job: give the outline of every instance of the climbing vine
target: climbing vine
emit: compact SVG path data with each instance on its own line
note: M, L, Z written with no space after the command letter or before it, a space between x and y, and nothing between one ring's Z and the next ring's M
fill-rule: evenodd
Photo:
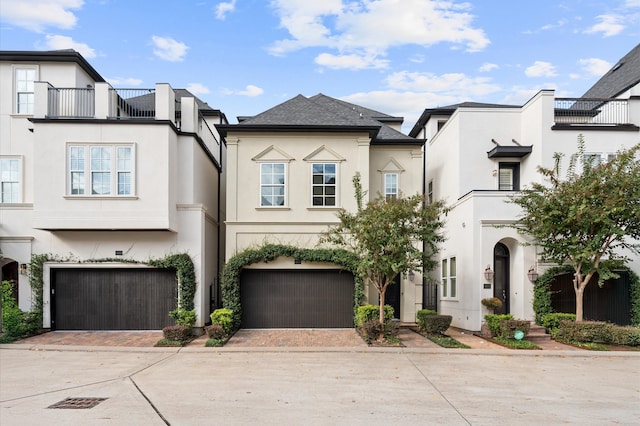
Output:
M536 324L541 325L543 316L553 312L551 305L551 284L555 279L556 276L574 272L572 265L564 265L551 268L538 278L534 287L534 293L533 306ZM626 267L621 268L628 272L630 281L631 313L631 323L636 326L640 325L640 277L633 271Z
M196 283L194 265L189 255L184 254L173 254L161 259L152 259L147 262L130 259L117 259L111 258L80 260L70 256L63 258L57 255L51 254L42 254L32 255L29 271L29 281L33 292L32 311L37 312L42 318L43 306L44 270L44 263L49 262L105 263L109 262L120 263L145 264L154 267L175 270L178 281L178 296L177 303L178 307L186 310L190 310L194 309L194 298L197 284Z
M221 286L222 300L224 307L232 310L234 331L239 329L242 315L242 308L240 298L240 275L243 268L249 265L261 262L270 262L281 256L308 262L329 263L335 264L354 274L355 283L354 288L354 316L358 306L364 301L364 288L362 280L357 273L358 258L353 254L343 249L308 249L276 244L266 244L258 249L247 249L233 256L226 264L223 269L220 282Z

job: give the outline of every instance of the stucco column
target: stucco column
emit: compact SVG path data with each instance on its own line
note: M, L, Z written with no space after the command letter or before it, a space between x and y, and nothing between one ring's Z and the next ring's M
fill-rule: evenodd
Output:
M109 115L109 91L111 87L108 83L97 82L94 87L95 103L95 110L94 115L96 119L106 119Z
M196 105L194 97L182 97L181 100L181 130L185 132L196 133L198 132L198 118Z
M34 82L34 112L33 114L34 118L45 118L48 113L48 92L49 84L46 82Z
M175 94L169 83L157 83L155 87L156 89L155 98L156 120L166 120L175 121Z

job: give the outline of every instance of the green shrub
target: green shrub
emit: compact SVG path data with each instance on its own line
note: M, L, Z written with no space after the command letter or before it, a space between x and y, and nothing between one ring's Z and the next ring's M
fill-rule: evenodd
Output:
M210 315L212 325L216 325L221 326L225 334L230 335L233 329L233 313L231 309L225 308L215 309Z
M505 339L515 339L515 332L519 331L523 332L525 336L529 333L530 325L530 321L509 319L504 319L499 322L499 331L496 336Z
M356 321L356 326L359 327L363 326L366 322L373 321L379 321L379 305L374 305L369 304L367 305L360 306L357 308ZM393 308L389 305L384 305L384 319L385 323L392 320L394 312Z
M36 334L41 328L42 319L39 312L25 312L20 310L13 296L13 288L15 284L7 280L1 282L2 314L2 325L4 333L2 341L6 343L11 342L30 335Z
M610 343L618 345L633 346L640 346L640 327L634 326L613 326L610 331L611 339Z
M173 326L168 326L163 328L163 333L165 340L174 340L183 342L188 340L191 335L191 327L183 325L175 325Z
M542 316L542 323L541 325L545 328L546 332L550 334L557 329L560 325L560 321L575 321L576 315L569 313L550 313Z
M416 315L417 323L419 328L422 329L424 328L424 319L426 316L433 315L437 315L437 311L428 309L417 310Z
M422 319L422 325L419 327L421 331L427 334L444 334L449 327L452 321L452 315L435 315L425 315Z
M224 346L225 341L224 339L214 338L209 338L205 343L205 347L220 347Z
M603 322L587 321L579 322L565 321L561 321L559 327L552 333L552 337L557 340L572 342L584 342L607 343L611 341L611 329L615 326L612 324Z
M170 317L175 320L176 325L181 326L191 327L195 324L196 318L196 310L189 310L178 308L169 313Z
M500 321L505 320L509 320L513 319L512 314L487 314L484 318L489 329L494 335L498 335L500 331Z

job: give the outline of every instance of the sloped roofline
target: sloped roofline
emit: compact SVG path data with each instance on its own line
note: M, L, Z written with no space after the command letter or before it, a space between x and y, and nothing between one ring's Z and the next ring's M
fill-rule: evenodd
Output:
M43 51L0 51L0 61L15 62L72 62L78 64L95 82L107 82L86 60L80 53L72 49L65 50Z

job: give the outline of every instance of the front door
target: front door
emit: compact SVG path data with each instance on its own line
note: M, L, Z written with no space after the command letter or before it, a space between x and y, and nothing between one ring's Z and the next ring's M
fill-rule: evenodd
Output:
M494 311L497 314L504 314L509 313L509 296L510 292L509 285L509 250L503 243L497 243L494 248L494 297L498 298L503 302L502 306Z
M385 305L390 305L394 310L394 319L400 319L401 291L401 276L399 273L394 280L394 282L387 287L385 294Z

